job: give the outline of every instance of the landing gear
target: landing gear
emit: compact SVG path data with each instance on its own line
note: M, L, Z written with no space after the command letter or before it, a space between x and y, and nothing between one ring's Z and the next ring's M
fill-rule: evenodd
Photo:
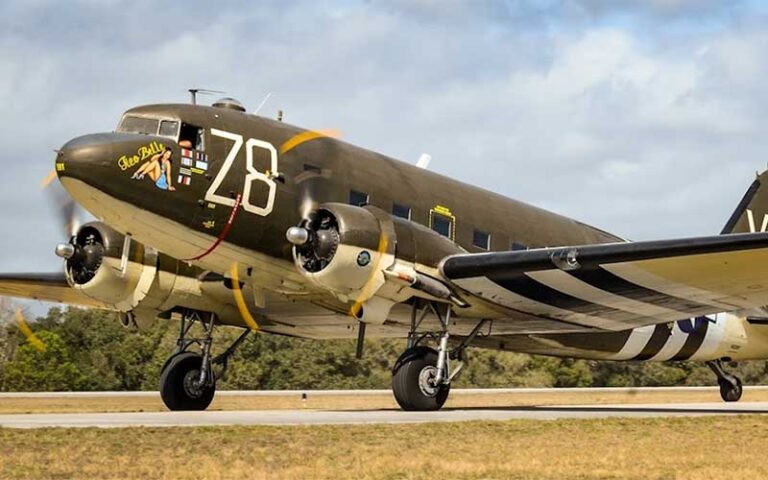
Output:
M160 391L163 402L171 411L186 410L205 410L210 404L215 394L217 375L220 379L225 377L229 358L251 330L245 330L225 352L215 358L211 359L211 350L213 331L216 320L216 314L185 310L182 314L180 330L176 351L166 362L160 375ZM204 328L204 338L189 338L190 330L196 322ZM199 346L201 353L188 351L193 344ZM214 365L222 366L218 374L214 373Z
M726 402L737 402L741 397L743 392L742 381L736 376L731 374L725 370L722 360L708 361L706 363L709 367L717 376L721 397Z
M410 411L430 411L439 410L447 400L450 390L450 383L437 382L437 366L438 352L425 346L417 346L408 349L399 357L393 370L392 386L395 399L403 410Z
M160 391L163 402L171 411L188 410L205 410L210 404L215 394L215 377L212 372L209 364L203 369L203 356L192 352L183 352L173 356L169 361L161 374L160 385ZM203 383L199 378L205 374ZM207 375L203 372L207 370Z
M463 352L469 344L478 334L485 323L481 321L473 330L456 348L449 350L449 336L448 327L451 315L451 305L429 302L424 305L416 298L411 313L411 326L408 337L408 346L404 353L397 360L393 369L392 385L393 393L397 402L402 409L408 411L430 411L439 410L447 400L451 384L463 367ZM430 312L434 314L440 325L440 332L416 333L420 325ZM437 350L419 344L428 337L437 342ZM451 360L459 360L458 366L454 369L451 368Z

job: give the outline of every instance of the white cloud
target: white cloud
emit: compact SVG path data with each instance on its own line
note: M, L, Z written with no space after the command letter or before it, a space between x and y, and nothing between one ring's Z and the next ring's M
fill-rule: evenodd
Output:
M423 151L433 155L432 169L633 238L653 238L712 233L721 227L767 156L763 130L768 103L764 81L768 72L766 19L709 5L690 18L679 13L696 8L688 1L656 2L641 7L631 1L614 8L602 2L479 4L475 2L364 3L222 3L214 9L208 4L191 2L176 7L145 2L57 4L6 1L0 8L0 163L4 171L0 200L8 213L0 246L0 270L57 267L51 248L59 239L37 184L51 168L53 149L75 135L113 128L121 112L134 104L187 100L186 89L193 86L224 89L253 108L267 92L275 92L264 113L285 109L287 121L313 128L340 127L348 141L413 162Z

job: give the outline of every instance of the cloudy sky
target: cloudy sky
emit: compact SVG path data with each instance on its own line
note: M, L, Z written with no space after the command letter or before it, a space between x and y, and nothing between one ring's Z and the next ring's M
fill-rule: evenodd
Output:
M423 151L433 155L432 170L556 211L635 240L718 233L755 174L768 162L768 135L764 131L768 110L768 10L757 2L676 0L622 1L594 0L509 2L395 1L218 2L90 1L2 0L0 6L0 152L3 228L0 237L0 271L52 270L60 268L52 247L63 238L38 183L53 167L54 149L76 135L113 129L122 111L137 104L186 101L188 87L222 89L254 109L268 91L274 94L261 113L272 116L282 108L289 122L310 128L339 128L347 141L414 163Z

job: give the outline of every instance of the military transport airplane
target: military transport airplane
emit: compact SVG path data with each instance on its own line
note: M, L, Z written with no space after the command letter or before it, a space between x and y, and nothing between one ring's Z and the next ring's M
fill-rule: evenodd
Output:
M60 302L116 311L124 324L144 326L158 318L180 320L178 346L162 370L160 392L170 410L206 409L231 355L250 331L317 339L357 337L359 354L364 336L407 338L407 347L393 365L392 387L396 401L405 410L435 410L443 405L469 346L599 360L704 361L715 371L724 401L737 401L742 393L741 381L724 369L724 362L768 357L768 233L766 174L758 176L719 236L632 242L577 221L468 185L318 133L248 113L237 100L223 99L211 105L169 104L134 107L123 115L115 132L85 135L67 142L55 156L55 172L72 198L99 219L75 230L68 242L55 247L66 266L61 274L7 274L0 276L0 294ZM242 335L221 356L210 355L215 325L243 329ZM196 339L189 328L196 323L204 327Z

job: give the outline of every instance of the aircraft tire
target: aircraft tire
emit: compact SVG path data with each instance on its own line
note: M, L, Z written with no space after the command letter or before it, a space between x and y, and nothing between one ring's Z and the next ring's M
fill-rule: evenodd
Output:
M450 390L450 385L442 385L435 387L425 383L425 380L436 373L437 357L437 352L429 347L418 346L406 350L398 359L393 370L392 387L395 398L400 407L406 411L432 411L439 410L444 404L448 397Z
M726 402L735 402L739 401L742 395L743 391L742 383L740 379L736 378L735 384L727 380L723 379L718 380L722 400Z
M192 384L192 380L198 377L202 362L202 356L193 352L183 352L170 358L163 370L160 379L160 391L162 400L169 410L173 411L196 410L204 410L210 405L215 393L215 376L210 385L195 388ZM209 374L213 376L212 369Z

